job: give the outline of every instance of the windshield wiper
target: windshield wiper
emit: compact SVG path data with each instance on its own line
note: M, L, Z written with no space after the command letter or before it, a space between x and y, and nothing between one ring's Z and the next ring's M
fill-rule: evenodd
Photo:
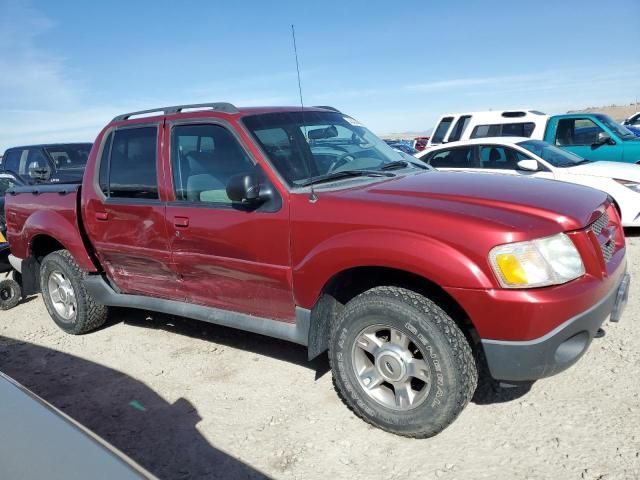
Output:
M393 177L396 175L390 172L386 172L367 170L342 170L319 176L313 177L299 185L303 187L343 178L365 176L372 177Z
M400 160L398 161L394 161L384 165L379 170L385 171L390 170L394 170L402 168L405 168L409 166L426 170L428 167L417 162L406 161L404 160Z

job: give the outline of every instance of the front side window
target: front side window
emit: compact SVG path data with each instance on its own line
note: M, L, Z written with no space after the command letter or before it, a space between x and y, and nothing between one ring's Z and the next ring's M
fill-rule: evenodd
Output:
M28 170L29 171L33 169L42 169L48 167L48 162L46 157L43 152L40 148L33 148L29 149L29 153L27 158Z
M518 161L525 159L525 155L510 148L497 145L485 145L480 147L479 151L481 166L481 168L488 169L516 170Z
M427 163L436 168L455 168L466 169L475 167L473 159L473 147L462 147L450 149L435 152L427 158Z
M444 117L441 121L437 127L431 139L431 144L440 144L444 139L453 121L453 117Z
M210 124L175 126L172 131L171 160L175 197L177 201L199 202L228 205L232 203L226 192L226 187L230 178L237 175L256 173L256 168L234 136L224 127Z
M381 170L387 164L401 162L409 164L408 155L396 151L352 118L336 112L304 111L298 112L282 112L248 116L242 119L245 125L267 156L270 162L284 180L292 187L303 186L316 177L344 174L355 171Z
M103 148L100 169L100 182L101 188L107 197L114 198L145 199L159 199L156 163L157 128L153 126L122 129L114 131L112 142L110 134ZM106 147L110 140L110 148Z
M585 118L571 118L567 119L559 119L556 134L556 145L563 146L592 145L598 143L598 134L604 130L596 124L591 119Z

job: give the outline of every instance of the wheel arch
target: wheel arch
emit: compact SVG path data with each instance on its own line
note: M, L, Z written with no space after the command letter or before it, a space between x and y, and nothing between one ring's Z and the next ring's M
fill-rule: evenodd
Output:
M331 326L337 316L348 301L366 291L379 286L391 286L405 288L420 294L430 299L439 305L447 314L451 316L461 329L472 346L478 342L479 336L476 329L465 310L453 297L434 281L412 272L396 268L377 266L362 266L345 269L337 273L328 280L322 289L318 299L311 309L308 340L308 355L311 360L327 350Z

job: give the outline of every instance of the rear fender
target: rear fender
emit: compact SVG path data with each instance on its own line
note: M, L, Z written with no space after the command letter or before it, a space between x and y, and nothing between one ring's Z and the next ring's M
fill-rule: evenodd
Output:
M28 257L34 255L33 247L34 241L40 235L52 238L62 245L74 258L80 268L87 272L97 272L98 270L85 246L77 222L71 220L65 216L52 210L40 210L29 216L24 225L22 234L27 240L28 252L14 252L15 256L22 257L20 256Z

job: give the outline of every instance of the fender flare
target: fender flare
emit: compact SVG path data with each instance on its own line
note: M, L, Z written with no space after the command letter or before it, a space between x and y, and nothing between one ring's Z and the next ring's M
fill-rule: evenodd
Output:
M66 216L55 211L42 210L33 213L26 221L23 227L23 235L27 240L27 256L32 256L34 240L39 236L45 236L54 239L70 252L81 269L87 272L97 272L98 270L91 256L88 252L76 221L72 221Z
M384 267L408 272L419 276L441 287L454 286L461 288L495 288L494 283L488 273L488 264L484 269L473 259L463 253L458 249L434 238L412 232L392 231L381 229L363 229L334 236L317 245L299 262L293 267L294 287L294 294L297 305L310 310L316 302L326 285L338 274L350 269L360 267Z

